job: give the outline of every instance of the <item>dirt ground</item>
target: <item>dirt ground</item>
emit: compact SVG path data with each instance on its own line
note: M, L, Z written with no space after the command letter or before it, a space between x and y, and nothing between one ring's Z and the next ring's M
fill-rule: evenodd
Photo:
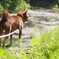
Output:
M9 48L9 50L11 50L16 47L17 48L21 47L19 48L25 48L25 49L31 46L32 38L33 37L34 37L33 33L36 31L40 33L42 31L49 31L54 28L58 26L59 24L59 13L57 11L50 9L52 10L48 9L42 9L44 10L41 9L39 10L28 10L28 12L30 20L25 23L24 26L23 30L22 31L22 36L20 40L21 42L21 45L17 45L18 42L17 38L18 40L18 32L20 31L16 31L13 36L13 41L15 45L14 46ZM14 14L13 13L13 15L14 15ZM52 19L52 20L51 21L51 19ZM21 39L22 39L23 40L21 40Z

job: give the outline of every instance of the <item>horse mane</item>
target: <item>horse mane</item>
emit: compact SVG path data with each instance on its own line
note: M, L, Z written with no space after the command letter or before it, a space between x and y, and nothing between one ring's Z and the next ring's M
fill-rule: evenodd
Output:
M7 10L4 11L2 16L4 17L2 18L8 18L9 16L9 14Z

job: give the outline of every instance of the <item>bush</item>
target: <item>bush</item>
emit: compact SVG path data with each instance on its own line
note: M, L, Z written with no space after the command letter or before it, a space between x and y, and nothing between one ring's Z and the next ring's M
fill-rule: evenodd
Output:
M3 10L8 10L8 12L12 13L16 12L20 12L22 10L28 10L30 8L30 4L29 4L23 0L17 0L19 1L15 0L1 0L0 3L0 12L3 12Z
M33 43L32 41L33 47L32 49L31 47L31 51L32 59L59 59L59 52L58 54L59 50L59 29L57 28L52 29L50 32L47 32L41 35L38 35L41 37L36 36L38 37L33 38ZM38 40L38 38L39 38L39 39Z
M2 13L4 9L0 3L0 13Z
M28 10L30 9L30 4L25 2L24 0L20 0L22 1L18 1L18 4L15 10L17 13L17 11Z

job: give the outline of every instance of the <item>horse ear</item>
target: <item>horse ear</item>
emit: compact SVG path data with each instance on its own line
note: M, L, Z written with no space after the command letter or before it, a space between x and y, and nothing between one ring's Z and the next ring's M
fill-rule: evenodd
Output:
M25 13L26 16L27 12L27 10Z
M27 12L28 11L24 12L27 13Z

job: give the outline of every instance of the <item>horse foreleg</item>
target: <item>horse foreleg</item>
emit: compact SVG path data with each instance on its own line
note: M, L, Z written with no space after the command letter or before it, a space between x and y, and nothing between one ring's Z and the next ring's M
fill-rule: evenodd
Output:
M22 30L19 30L19 39L20 39L22 34Z
M12 45L12 35L10 35L10 45Z

